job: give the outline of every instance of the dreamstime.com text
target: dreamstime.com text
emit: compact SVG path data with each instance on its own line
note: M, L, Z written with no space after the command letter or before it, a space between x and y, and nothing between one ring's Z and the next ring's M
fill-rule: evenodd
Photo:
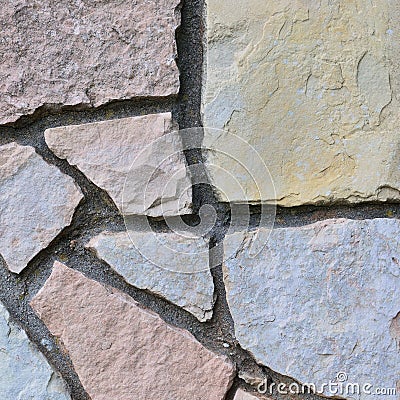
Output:
M269 383L266 379L258 385L258 392L262 394L280 394L284 395L291 394L321 394L333 396L341 396L356 397L368 395L373 396L396 396L398 391L397 391L396 387L382 387L376 386L370 383L357 383L349 382L347 374L343 372L339 372L335 379L319 385L312 383L307 383L301 384L294 382L290 384L281 383L277 384L273 382Z

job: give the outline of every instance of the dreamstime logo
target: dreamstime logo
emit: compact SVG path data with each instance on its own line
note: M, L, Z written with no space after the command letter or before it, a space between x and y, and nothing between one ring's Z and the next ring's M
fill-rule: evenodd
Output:
M228 205L230 210L230 221L225 233L232 236L229 245L222 250L221 245L214 246L212 254L224 254L224 260L235 254L245 240L250 240L249 255L254 258L260 252L267 240L275 219L275 190L270 173L262 158L250 144L240 137L222 130L207 128L191 128L166 134L143 148L133 162L125 182L122 201L122 212L128 233L139 230L155 232L150 238L130 234L131 241L140 254L154 264L166 270L189 273L196 273L213 267L221 262L221 258L212 256L209 264L209 249L204 244L218 228L218 205L211 201L201 205L198 210L197 223L186 223L191 218L184 215L190 213L189 205L193 186L200 191L208 185L217 196L219 201ZM264 227L262 234L254 233L249 236L246 232L251 222L251 214L250 203L259 204L258 225ZM158 235L153 229L154 221L151 217L160 217L165 221L165 228L171 235ZM191 165L186 164L184 154L191 154ZM195 256L197 263L190 262Z
M350 382L346 372L342 371L336 374L336 378L325 383L318 384L312 383L305 383L301 384L294 382L287 384L282 382L277 385L273 382L269 384L267 379L264 379L257 387L259 393L265 394L267 393L271 395L277 393L282 395L295 394L315 394L329 396L342 396L350 398L358 398L368 396L397 396L397 389L394 387L378 387L368 382L362 384L360 383Z

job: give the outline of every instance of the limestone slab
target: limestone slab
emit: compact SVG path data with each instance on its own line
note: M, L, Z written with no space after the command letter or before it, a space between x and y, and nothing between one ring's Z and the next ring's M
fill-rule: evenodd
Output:
M35 151L33 147L19 145L15 142L0 146L0 254L4 259L9 270L16 273L20 273L34 256L43 249L71 222L74 211L83 196L72 178L64 174L57 168L45 162Z
M42 400L71 400L64 381L61 378L52 368L41 353L35 348L29 340L25 332L10 320L9 313L0 302L0 398L3 400L29 399Z
M214 289L213 278L210 272L208 256L208 241L201 238L192 240L173 233L166 233L123 231L125 232L104 232L90 240L86 247L92 249L98 257L106 262L130 284L141 289L147 290L163 297L186 310L203 322L211 318L214 301ZM164 261L170 255L164 251L165 246L180 250L172 252L170 261L178 266L182 266L182 272L165 268L165 264L157 265L140 252L140 248L136 247L135 243L144 243L151 244L148 248L154 253L159 253L158 259Z
M114 100L129 99L135 97L159 97L177 94L179 87L179 72L175 61L176 55L175 31L180 23L179 0L161 0L156 2L138 1L127 2L102 0L94 2L79 1L25 0L4 0L0 12L0 29L3 34L0 43L0 91L2 95L0 102L0 123L12 122L44 105L79 105L98 106Z
M159 399L164 400L174 399L179 400L193 399L198 400L223 400L232 382L234 369L231 363L225 358L212 353L195 340L193 336L186 331L168 325L157 315L141 307L131 298L123 293L94 281L56 261L51 276L30 304L47 326L52 334L61 340L85 389L93 400Z
M400 183L399 163L400 135L397 125L399 117L400 78L399 59L400 37L399 22L400 8L394 1L378 0L371 3L359 0L345 2L325 0L316 2L304 0L238 0L233 7L230 0L207 0L207 56L204 71L204 85L202 103L203 121L205 127L222 129L243 139L259 153L271 173L275 186L275 193L268 188L269 179L251 180L258 173L248 146L238 147L232 137L205 130L204 147L219 150L207 153L211 181L219 190L219 200L235 202L268 203L276 201L280 206L296 206L301 204L354 203L366 201L400 200ZM238 190L231 181L223 178L224 169L239 180L243 190Z
M317 390L328 396L336 395L321 385L343 379L344 384L355 383L362 386L370 383L373 391L376 387L395 388L400 379L399 326L400 299L398 295L400 288L400 221L392 219L354 220L337 219L324 221L301 227L280 228L267 231L262 228L255 232L249 233L245 239L238 232L226 237L224 245L227 252L239 237L242 242L236 255L225 261L224 274L228 303L234 320L236 336L241 345L252 353L260 363L281 374L289 376L302 383L314 383ZM257 232L264 239L265 245L257 257L249 253L249 247ZM361 398L374 398L366 393L361 393Z
M74 125L52 128L45 131L45 139L47 144L56 155L74 165L99 187L107 191L121 212L126 215L135 214L154 216L164 216L190 213L191 199L191 183L187 171L181 142L173 128L171 113L161 113L99 122L80 125Z

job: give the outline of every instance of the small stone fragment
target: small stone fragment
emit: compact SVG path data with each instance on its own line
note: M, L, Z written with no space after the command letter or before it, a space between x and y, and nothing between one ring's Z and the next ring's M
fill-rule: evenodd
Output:
M90 240L86 247L92 249L98 257L106 262L131 285L150 291L163 297L191 313L202 322L211 318L214 301L214 288L213 279L209 269L208 242L201 238L192 239L173 233L165 233L125 231L116 233L110 232L104 232ZM140 253L140 245L138 249L134 244L144 243L164 263L157 265ZM182 266L183 271L169 270L165 257L172 257L169 261L177 266ZM165 247L179 250L172 253L166 252Z
M208 128L217 128L233 135L214 134L206 128L203 146L211 148L206 157L210 181L215 187L219 200L227 202L275 203L288 207L306 204L353 203L369 201L400 201L400 135L398 131L400 87L399 49L400 45L399 24L400 10L396 1L376 0L373 7L363 0L342 1L268 0L236 0L234 7L231 0L207 0L206 61L204 65L204 87L202 99L203 125ZM271 173L276 191L270 190L270 182L265 173L259 178L260 168L254 165L255 157L249 156L250 146L238 146L231 138L234 134L248 142L258 153ZM229 172L241 184L241 191L234 184L235 180L225 179Z
M261 385L267 382L267 377L262 373L243 371L239 371L238 373L238 377L243 380L248 384L253 387L257 388Z
M64 174L57 168L45 162L35 151L33 147L19 145L15 142L0 146L0 254L4 259L9 270L15 273L20 273L34 256L47 246L64 228L70 224L75 209L83 197L82 193L71 177Z
M60 158L65 159L80 170L95 184L107 192L124 215L172 216L191 213L191 185L179 136L173 130L171 113L161 113L92 123L51 128L45 131L45 140L50 149Z
M235 395L234 400L259 400L259 398L249 393L242 390L243 389L238 389Z
M9 317L9 313L0 302L0 398L3 400L19 400L31 399L38 400L42 399L51 400L71 400L64 382L60 376L52 369L44 357L32 344L29 340L25 332L12 322Z
M30 304L47 326L52 334L61 340L71 359L79 378L92 400L126 400L130 399L187 400L223 400L233 380L234 368L226 358L212 353L195 340L187 331L168 325L157 315L143 308L131 298L118 290L104 286L56 261L51 276Z
M314 383L316 391L328 396L340 395L329 391L328 383L340 379L344 382L376 387L395 388L400 378L400 354L398 350L398 337L395 320L400 310L400 244L400 221L396 219L349 220L338 219L319 222L308 226L274 229L269 232L263 228L247 234L237 254L224 262L224 279L229 307L234 321L236 337L243 347L251 352L260 363L281 374L289 376L303 384ZM265 245L257 256L249 253L249 246L256 233L265 237ZM230 243L236 246L241 234L235 233L226 237L224 244L226 254L230 254ZM362 392L360 399L368 398L368 393Z
M163 97L177 94L179 89L179 73L175 60L177 52L175 40L175 32L180 23L179 0L137 1L86 1L20 0L3 0L0 9L0 29L2 36L0 43L0 124L16 121L20 116L30 114L43 105L84 105L96 107L114 100L130 99L136 97Z

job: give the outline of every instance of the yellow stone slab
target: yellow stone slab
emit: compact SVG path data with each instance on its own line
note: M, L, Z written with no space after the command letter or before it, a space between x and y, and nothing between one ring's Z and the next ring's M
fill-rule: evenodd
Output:
M276 201L283 206L345 202L400 200L399 158L400 150L400 109L399 105L400 85L399 67L400 61L400 6L393 0L237 0L233 3L229 0L207 0L207 48L202 106L204 126L223 129L244 139L257 150L268 167L275 185L275 195L269 188L263 190L262 185L269 185L269 179L258 178L259 191L250 177L255 171L243 180L242 166L235 157L231 158L217 151L207 154L207 164L224 168L234 176L240 176L243 191L238 191L229 179L222 179L218 168L210 168L210 179L218 188L221 201L260 203ZM206 131L204 145L212 148L218 140ZM237 149L230 149L230 141L226 135L223 146L226 153L237 153ZM239 157L251 166L252 160L245 158L249 150L243 145L243 157Z

